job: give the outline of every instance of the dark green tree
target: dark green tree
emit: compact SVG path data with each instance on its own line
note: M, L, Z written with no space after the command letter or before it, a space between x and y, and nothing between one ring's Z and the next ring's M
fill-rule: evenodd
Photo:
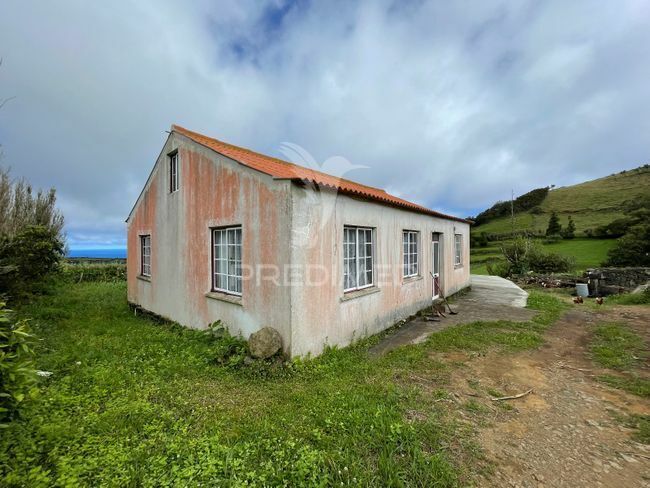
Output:
M575 224L570 215L568 218L568 222L567 226L561 233L562 237L566 239L573 239L575 236Z
M552 211L546 232L546 236L560 235L562 228L559 219L556 213Z
M650 223L640 223L630 228L628 232L622 237L618 239L616 246L608 252L608 258L604 265L613 266L650 266Z

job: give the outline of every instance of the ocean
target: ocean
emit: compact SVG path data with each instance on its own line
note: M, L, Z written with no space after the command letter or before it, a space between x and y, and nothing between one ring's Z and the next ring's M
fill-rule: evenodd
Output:
M116 248L94 249L84 249L80 248L78 249L70 249L67 257L76 258L126 258L126 248Z

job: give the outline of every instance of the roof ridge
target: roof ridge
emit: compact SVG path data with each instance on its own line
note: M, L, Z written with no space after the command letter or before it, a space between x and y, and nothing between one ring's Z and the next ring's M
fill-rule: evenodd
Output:
M233 149L247 152L260 157L271 159L280 163L304 170L312 171L312 172L332 178L336 178L341 181L365 187L389 195L384 189L361 183L334 175L318 170L304 166L272 156L267 155L254 150L226 142L188 129L176 124L172 124L172 130L178 130L179 132L190 133L203 138L209 139L223 145L228 146Z
M468 220L439 212L390 194L383 189L374 187L336 176L260 153L253 150L222 141L188 129L176 124L172 124L171 131L175 131L191 139L195 142L238 162L243 165L266 174L276 179L282 179L312 181L318 185L327 186L342 192L368 199L383 202L389 205L405 208L438 217L469 223Z

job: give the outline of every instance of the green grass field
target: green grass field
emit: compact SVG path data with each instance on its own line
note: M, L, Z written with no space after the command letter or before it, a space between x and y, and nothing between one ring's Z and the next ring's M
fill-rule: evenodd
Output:
M607 253L616 243L616 239L597 239L577 238L569 240L562 240L554 243L546 244L542 244L545 250L574 258L576 266L576 272L581 272L588 268L600 266L607 257ZM486 264L485 260L494 260L502 258L499 248L494 242L488 247L484 248L478 247L471 249L471 272L475 274L487 274Z
M22 418L13 422L0 434L0 487L99 486L415 486L447 487L466 486L474 472L487 466L474 442L472 429L458 419L456 410L435 400L446 397L450 371L459 365L431 359L434 352L455 349L485 351L489 349L516 350L540 346L544 329L560 316L562 301L547 294L531 292L529 306L542 311L529 323L492 322L453 327L434 335L423 344L401 348L381 358L370 358L367 351L380 337L374 337L342 350L331 350L318 359L273 366L266 364L234 368L214 363L215 352L223 340L174 325L162 325L135 314L126 305L124 283L63 284L20 311L31 318L34 331L42 339L38 345L37 367L53 374L40 380L42 393L25 411ZM432 389L416 388L412 376L425 377Z
M554 211L559 215L562 226L566 226L569 214L573 218L578 233L582 233L587 229L591 229L625 216L622 204L648 195L650 187L650 168L637 168L637 169L567 187L552 189L540 207L544 213L537 215L526 212L515 215L515 230L534 230L543 233L547 227L550 213ZM491 233L508 233L513 229L510 217L501 217L471 230L476 233L484 232Z

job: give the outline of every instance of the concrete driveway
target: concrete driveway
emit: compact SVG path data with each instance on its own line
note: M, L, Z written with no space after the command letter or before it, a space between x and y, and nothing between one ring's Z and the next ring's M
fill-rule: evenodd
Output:
M530 320L536 313L526 308L528 293L509 280L495 276L471 275L471 291L453 301L452 309L458 313L454 315L447 314L446 318L441 318L439 322L431 322L422 317L418 317L408 322L394 334L388 336L370 350L370 354L377 355L382 355L398 347L409 344L416 344L424 341L433 333L451 326L480 321L492 321L505 320L522 322Z

